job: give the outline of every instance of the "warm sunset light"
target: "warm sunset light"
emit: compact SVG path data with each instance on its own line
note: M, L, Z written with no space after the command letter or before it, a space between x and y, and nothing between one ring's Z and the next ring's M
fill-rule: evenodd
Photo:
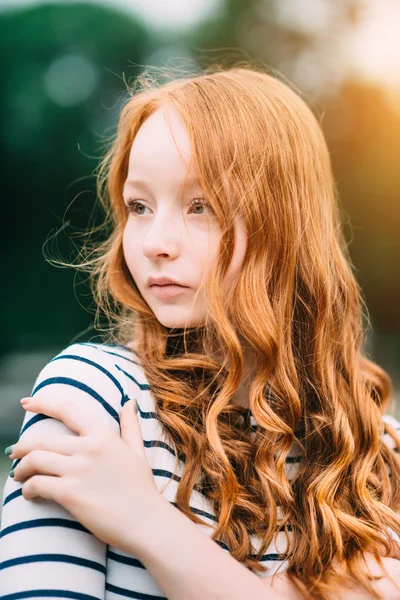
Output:
M348 39L349 51L349 57L353 63L353 74L369 80L400 88L400 44L399 39L400 17L400 3L396 0L386 0L379 2L368 0L362 20L357 29Z

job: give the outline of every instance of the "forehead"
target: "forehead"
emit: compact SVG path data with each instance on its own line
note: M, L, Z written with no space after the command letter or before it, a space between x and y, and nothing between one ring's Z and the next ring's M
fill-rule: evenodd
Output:
M134 187L145 188L151 188L153 179L147 179L143 177L132 175L128 175L128 176L124 183L124 190ZM196 175L192 174L186 181L186 187L189 189L198 188L202 187ZM177 188L184 185L184 180L177 180L172 183Z
M191 143L185 126L179 115L170 108L167 113L163 109L159 109L146 120L139 129L130 149L128 171L125 182L124 189L134 187L147 188L161 186L165 191L165 186L173 188L181 188L187 177L187 186L194 187L199 185L193 163L189 169L191 154Z
M140 166L142 162L148 163L151 160L155 161L161 157L167 160L171 157L175 161L180 160L185 166L189 163L191 155L191 142L186 127L181 118L173 109L159 109L146 119L139 129L133 141L130 151L130 163L133 162Z

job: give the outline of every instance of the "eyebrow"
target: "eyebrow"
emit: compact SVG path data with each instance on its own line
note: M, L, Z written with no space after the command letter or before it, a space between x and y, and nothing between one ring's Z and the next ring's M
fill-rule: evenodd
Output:
M136 186L149 189L151 188L151 184L144 179L138 178L134 178L136 179L130 179L125 181L125 183L123 187L124 191L127 187L136 185ZM189 177L186 183L187 187L201 187L200 183L195 175L191 177Z

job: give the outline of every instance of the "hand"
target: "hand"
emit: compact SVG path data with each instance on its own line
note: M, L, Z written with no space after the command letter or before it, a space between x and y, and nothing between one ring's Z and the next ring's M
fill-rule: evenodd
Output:
M156 510L159 503L165 501L156 486L153 474L145 453L135 407L135 401L128 401L120 412L121 436L100 422L99 417L70 399L46 398L39 395L21 400L25 409L32 412L45 414L61 421L78 435L61 435L40 439L22 439L14 445L10 459L22 458L14 471L14 479L23 482L22 495L27 501L39 497L53 500L61 505L78 521L102 541L112 546L132 552L135 544L140 546L140 531L145 536L144 523L150 510Z
M365 553L365 557L369 573L374 576L381 576L382 580L370 582L376 591L380 593L382 599L387 600L400 600L400 586L398 589L382 570L371 553ZM290 580L285 572L276 575L274 579L271 575L263 579L264 584L271 587L282 594L286 598L293 600L300 600L304 598ZM360 584L355 582L355 588L349 589L341 586L335 589L334 595L329 596L334 600L374 600L373 596L363 588ZM400 562L393 558L386 558L382 557L381 559L384 566L388 573L399 586L400 580ZM345 581L350 581L348 576Z

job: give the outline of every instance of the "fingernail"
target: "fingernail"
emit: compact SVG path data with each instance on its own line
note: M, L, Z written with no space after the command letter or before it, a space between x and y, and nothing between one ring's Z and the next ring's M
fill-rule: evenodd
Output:
M13 478L14 476L14 470L11 470L9 474L9 476Z
M12 453L14 445L13 445L6 447L4 453L8 456Z

